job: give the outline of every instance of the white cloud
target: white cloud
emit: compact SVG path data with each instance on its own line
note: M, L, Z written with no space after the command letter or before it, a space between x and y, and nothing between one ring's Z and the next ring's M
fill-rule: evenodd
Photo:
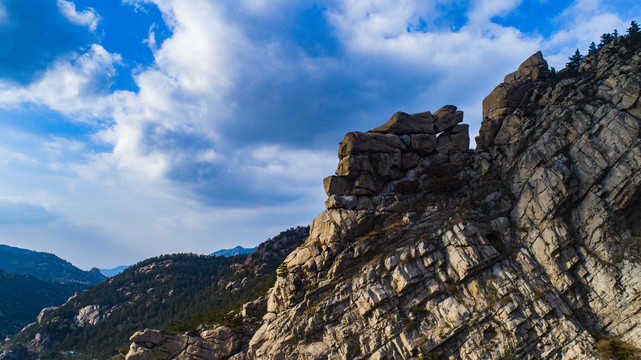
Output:
M0 106L8 107L17 106L23 103L33 103L45 105L54 110L67 115L75 115L73 119L82 119L103 118L109 115L110 106L106 92L111 80L116 74L115 64L121 61L120 55L108 53L101 45L93 44L87 52L81 55L72 54L57 60L41 79L23 88L17 88L10 84L0 82Z
M0 146L0 166L4 166L11 162L35 163L37 163L37 160L21 152L10 150Z
M468 17L473 26L488 26L492 17L503 15L514 9L521 4L522 0L476 0L471 3L470 9L467 14Z
M245 149L235 154L233 160L229 162L229 171L232 176L250 180L249 184L255 191L268 192L274 194L301 194L305 195L314 194L317 200L324 198L322 183L323 178L332 174L337 164L337 156L333 153L322 151L305 150L289 148L279 145L263 145L252 149Z
M72 1L62 0L57 0L57 5L61 12L71 23L79 25L86 26L92 31L96 30L97 26L101 20L100 16L96 13L94 9L90 8L81 12L76 11L76 6Z

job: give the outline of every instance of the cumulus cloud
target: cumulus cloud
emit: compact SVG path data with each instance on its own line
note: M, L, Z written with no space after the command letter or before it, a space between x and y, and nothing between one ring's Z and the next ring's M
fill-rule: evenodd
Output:
M95 31L100 21L100 16L96 13L94 9L89 8L80 12L76 11L76 6L72 1L62 0L57 0L57 5L61 12L71 23L88 27L91 31Z
M109 101L110 97L107 93L110 84L116 72L115 65L121 61L121 57L117 54L111 54L98 44L93 44L88 51L80 55L72 54L60 58L54 62L49 70L39 80L24 87L16 87L9 83L0 81L0 106L8 107L15 106L25 103L32 103L45 105L49 108L79 120L89 120L109 116Z

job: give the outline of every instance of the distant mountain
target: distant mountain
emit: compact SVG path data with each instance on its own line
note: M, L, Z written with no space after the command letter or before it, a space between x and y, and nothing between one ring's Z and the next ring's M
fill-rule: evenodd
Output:
M99 270L95 268L90 271L84 271L74 266L67 261L60 258L53 254L28 250L4 245L0 245L0 270L12 274L28 274L40 280L50 282L54 282L66 284L71 283L78 283L90 286L103 282L106 278Z
M111 277L121 273L123 271L127 268L131 266L129 265L122 265L124 266L120 266L110 269L100 269L101 274L105 276L106 277Z
M246 248L239 246L237 246L232 249L222 249L212 253L210 256L223 256L228 257L237 255L242 254L249 254L253 252L258 248L256 247L250 248Z
M43 308L62 304L72 295L85 289L86 285L78 283L63 284L59 283L42 281L30 275L20 274L9 274L0 270L0 340L19 332L26 325L33 322Z
M195 330L200 324L225 323L230 311L239 311L240 305L264 294L273 284L276 278L276 270L285 257L308 237L309 227L299 227L288 230L261 244L256 252L228 257L187 254L165 255L145 260L128 268L104 282L86 290L43 318L39 323L15 336L11 341L0 345L0 359L64 359L72 350L76 359L108 359L129 347L129 338L134 332L148 328L158 328L181 333ZM6 349L11 349L4 358L1 354Z

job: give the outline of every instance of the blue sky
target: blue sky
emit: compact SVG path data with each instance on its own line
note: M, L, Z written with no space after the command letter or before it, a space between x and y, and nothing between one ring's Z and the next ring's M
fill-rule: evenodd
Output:
M396 111L421 112L452 104L462 109L473 134L479 129L482 99L527 57L540 49L551 66L561 69L577 47L583 52L606 31L624 33L631 20L641 19L641 5L637 0L612 2L595 0L560 1L356 0L297 1L287 0L0 0L0 243L54 253L83 268L114 267L164 253L181 252L207 253L237 245L254 246L288 227L309 224L324 207L323 177L332 174L337 164L337 145L347 131L368 130L386 121Z

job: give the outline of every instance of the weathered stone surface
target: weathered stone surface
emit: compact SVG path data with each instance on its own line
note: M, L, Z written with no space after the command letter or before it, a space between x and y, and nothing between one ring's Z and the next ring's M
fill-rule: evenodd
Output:
M47 307L43 309L42 309L39 314L36 321L37 323L41 323L43 320L45 318L54 312L59 308L57 307Z
M324 358L410 359L418 356L447 359L497 359L509 357L523 359L598 359L593 332L619 337L632 346L641 347L641 287L639 258L634 258L629 244L641 237L641 226L635 226L641 191L641 126L633 110L639 107L635 81L639 80L641 56L618 58L615 51L598 53L615 67L627 66L633 70L602 72L602 81L589 76L563 80L552 87L546 84L547 64L538 53L529 59L486 99L479 151L468 152L467 124L450 127L439 136L433 149L420 151L415 140L429 134L415 134L401 139L408 148L401 151L398 178L384 180L383 191L369 196L378 212L360 212L359 231L352 234L343 219L351 219L355 210L337 209L316 218L307 245L328 244L322 251L305 253L305 263L315 263L314 271L294 260L301 247L287 259L289 275L276 281L273 303L290 304L274 307L248 345L247 359ZM592 105L585 99L601 99ZM432 115L438 124L439 111ZM410 192L393 192L398 187ZM448 115L456 111L445 107Z
M394 153L402 151L406 149L406 146L398 136L389 134L364 133L360 132L349 132L339 144L339 159L343 159L345 156L355 154L380 153Z
M549 72L547 61L543 58L542 53L538 51L521 64L516 72L511 73L505 76L504 81L506 83L529 79L532 80L543 80L547 79Z
M326 177L323 181L325 191L328 196L335 195L342 195L350 193L351 189L350 182L345 178L340 176L336 176L332 175L333 176Z
M407 170L413 168L417 166L420 160L420 156L417 153L413 152L409 152L411 153L406 153L402 155L401 163L401 167L405 170Z
M436 144L436 135L428 134L413 134L410 139L411 148L419 154L423 156L427 155L431 153L435 150Z
M450 129L463 120L463 111L457 111L456 106L451 105L447 105L437 110L434 114L435 119L436 117L435 126L437 132L441 132Z
M356 208L358 200L357 196L353 195L331 195L326 202L326 209L335 209L342 208L351 210Z
M482 149L487 149L493 142L503 123L503 119L512 113L523 105L530 106L530 104L525 104L532 92L535 82L540 82L547 79L549 71L547 68L547 63L543 58L541 53L537 52L520 65L517 71L506 76L504 83L498 85L483 101L483 120L479 135L476 139L477 148Z
M371 173L374 171L367 155L347 155L339 161L339 164L336 173L337 175L352 179L358 176L362 171Z
M456 152L465 151L469 150L469 127L466 123L461 125L457 125L449 130L444 132L438 136L436 149L438 153L444 154L448 154Z
M75 321L76 325L80 326L95 325L99 322L101 318L100 313L100 307L97 305L89 305L79 310L77 316L76 314Z
M264 296L256 300L251 302L244 304L240 315L244 318L262 318L266 314L267 310L267 298Z
M242 344L242 336L229 328L224 326L219 326L209 330L200 331L199 336L180 335L168 334L161 331L148 329L137 332L129 338L132 342L130 349L126 357L127 360L154 360L158 359L173 360L203 359L212 360L219 360L226 359L240 351Z
M429 112L410 115L403 112L397 112L384 124L369 131L372 133L390 133L399 135L406 134L428 133L433 134L435 133L434 120Z
M497 86L483 101L483 120L477 141L477 148L484 149L491 145L502 124L502 119L514 111L524 100L531 90L532 86L531 82L526 80L514 83L503 83Z

